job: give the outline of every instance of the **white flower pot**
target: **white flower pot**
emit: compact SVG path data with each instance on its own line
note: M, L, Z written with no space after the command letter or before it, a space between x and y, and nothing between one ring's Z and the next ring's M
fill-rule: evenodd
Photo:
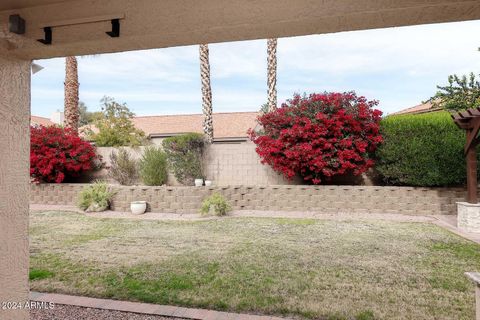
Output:
M205 180L205 186L209 187L212 186L212 181L210 180Z
M195 185L196 187L200 187L203 186L203 179L195 179Z
M145 201L133 201L135 202L131 202L130 208L132 213L137 215L145 213L147 206L147 202Z

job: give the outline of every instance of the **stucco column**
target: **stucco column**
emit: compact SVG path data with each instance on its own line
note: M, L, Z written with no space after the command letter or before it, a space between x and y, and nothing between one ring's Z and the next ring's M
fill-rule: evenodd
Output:
M30 68L31 62L7 57L0 52L0 256L0 319L28 319L28 310L3 310L3 302L16 302L25 303L28 298L28 267L29 263L28 240L29 184L29 129L30 107Z

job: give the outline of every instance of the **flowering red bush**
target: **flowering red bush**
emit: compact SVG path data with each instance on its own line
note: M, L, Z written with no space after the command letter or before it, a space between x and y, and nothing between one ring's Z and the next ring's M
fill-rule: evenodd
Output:
M53 126L47 127L42 126L38 127L31 127L30 175L33 180L37 182L50 182L61 183L67 177L76 177L85 172L94 169L100 158L96 155L94 147L89 143L81 139L76 133L69 129Z
M258 120L263 129L259 133L249 129L250 138L257 146L256 150L264 164L269 164L274 170L283 174L288 180L298 174L305 180L316 184L335 175L342 175L350 172L355 175L359 175L375 164L369 156L382 141L379 128L382 112L372 108L377 105L378 101L368 101L363 97L359 97L353 92L346 93L333 93L313 94L306 96L295 95L278 109L260 116Z

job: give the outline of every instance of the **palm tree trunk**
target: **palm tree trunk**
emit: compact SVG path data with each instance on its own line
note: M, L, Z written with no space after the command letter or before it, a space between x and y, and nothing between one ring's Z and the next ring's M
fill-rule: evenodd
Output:
M271 111L275 110L277 107L277 91L276 87L277 79L277 55L276 57L277 49L277 38L268 39L267 44L267 64L268 72L267 76L268 96L268 110Z
M78 78L77 59L73 56L69 57L66 57L66 70L64 86L64 105L65 127L70 128L78 133L79 121L79 111L78 107L79 103L79 85Z
M213 131L212 108L212 95L210 81L209 49L207 44L202 44L199 48L200 55L200 59L201 67L200 65L202 88L202 108L204 116L203 127L204 132L208 143L213 143Z

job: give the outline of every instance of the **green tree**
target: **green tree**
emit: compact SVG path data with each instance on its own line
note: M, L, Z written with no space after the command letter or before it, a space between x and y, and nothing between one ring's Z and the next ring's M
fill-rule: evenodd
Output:
M460 77L456 75L450 75L448 78L448 85L444 86L437 86L438 90L435 96L431 98L432 105L435 107L439 107L449 111L458 111L478 107L480 106L480 82L476 78L473 72L468 77L464 75Z
M84 102L80 101L79 104L78 108L79 112L79 126L84 126L89 124L94 123L95 120L101 118L103 114L102 112L98 111L92 112L88 111L88 108Z
M105 96L101 101L102 105L102 115L93 122L98 132L91 131L87 134L90 140L95 141L97 146L107 146L111 147L128 146L141 146L145 141L145 133L135 127L132 121L134 114L129 109L125 103L120 104L110 97Z

